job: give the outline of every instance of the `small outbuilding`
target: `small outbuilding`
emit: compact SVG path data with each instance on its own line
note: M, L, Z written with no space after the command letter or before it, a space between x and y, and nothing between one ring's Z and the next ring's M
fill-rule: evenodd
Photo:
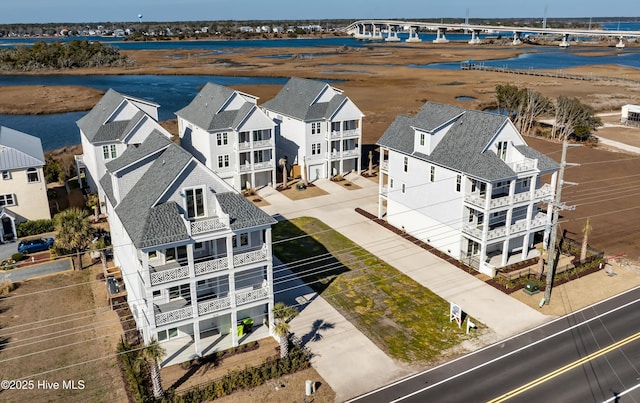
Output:
M621 117L621 123L622 123L628 126L633 126L640 127L640 105L633 105L630 104L622 106Z

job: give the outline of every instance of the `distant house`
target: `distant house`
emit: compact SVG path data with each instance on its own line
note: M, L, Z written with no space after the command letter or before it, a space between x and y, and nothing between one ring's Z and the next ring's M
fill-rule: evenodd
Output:
M621 113L621 123L630 126L640 126L640 105L629 105L631 104L622 106Z
M114 263L120 267L127 294L127 301L146 344L153 339L158 340L166 351L165 366L170 360L180 362L270 336L273 331L273 269L271 249L271 227L276 221L250 202L185 150L155 130L138 147L129 147L117 157L107 162L101 184L106 194L106 208L114 249Z
M276 183L276 167L274 134L275 124L257 104L257 97L212 83L207 83L189 105L177 112L179 133L182 146L215 173L237 190L261 188Z
M537 256L536 244L546 240L550 225L550 211L545 204L553 199L559 164L528 146L511 121L505 116L434 103L428 101L415 117L399 115L376 144L380 145L380 184L378 217L458 260L464 261L481 272L493 276L497 268ZM551 179L551 183L543 183L543 177Z
M76 156L76 165L79 172L77 177L81 178L83 170L85 175L85 181L80 183L81 187L86 188L91 192L99 192L100 200L104 203L104 195L99 182L106 172L105 167L106 163L119 157L128 147L141 144L149 134L155 131L170 139L171 134L157 122L159 105L145 100L121 94L110 88L97 104L83 117L76 122L80 130L83 156Z
M339 89L320 81L294 77L290 79L275 97L262 105L268 116L277 123L276 142L278 158L286 157L289 164L305 165L304 173L309 181L354 171L359 173L361 157L362 123L363 112Z
M27 220L46 219L51 218L47 196L47 191L43 168L45 164L45 159L41 142L39 138L0 125L0 219L1 223L0 232L0 242L17 238L16 224Z

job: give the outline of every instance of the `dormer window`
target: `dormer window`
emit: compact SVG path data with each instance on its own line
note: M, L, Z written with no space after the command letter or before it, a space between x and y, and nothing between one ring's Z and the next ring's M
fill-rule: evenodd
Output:
M204 196L204 192L203 188L193 188L185 190L186 202L186 206L187 218L191 218L202 217L205 215Z
M106 145L102 146L103 156L105 160L117 158L117 153L116 146L117 145L114 144L110 145Z
M497 153L498 157L504 161L506 161L507 153L507 147L508 143L507 141L497 142Z
M420 146L424 146L425 144L426 137L425 133L420 133L419 142Z

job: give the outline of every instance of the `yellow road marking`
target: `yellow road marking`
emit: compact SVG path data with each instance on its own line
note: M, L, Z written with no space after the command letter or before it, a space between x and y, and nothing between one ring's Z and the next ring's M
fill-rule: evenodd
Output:
M545 382L581 365L586 362L590 361L624 345L634 341L640 339L640 332L637 333L595 352L563 367L555 370L537 379L493 399L488 402L493 403L503 402Z

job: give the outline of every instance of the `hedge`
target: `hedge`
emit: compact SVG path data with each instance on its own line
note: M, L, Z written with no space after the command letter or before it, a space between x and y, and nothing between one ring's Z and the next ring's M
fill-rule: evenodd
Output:
M31 220L19 223L16 225L17 235L19 238L24 237L36 235L54 231L54 225L52 219L39 219L37 220Z

